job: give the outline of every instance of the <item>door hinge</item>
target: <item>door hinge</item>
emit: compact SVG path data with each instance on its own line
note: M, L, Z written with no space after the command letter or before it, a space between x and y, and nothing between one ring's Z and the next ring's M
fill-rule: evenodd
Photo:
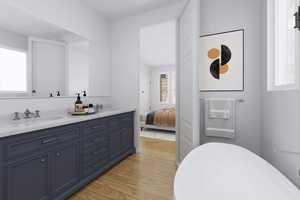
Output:
M295 27L293 28L300 30L300 5L298 8L298 12L297 12L294 14L295 18Z

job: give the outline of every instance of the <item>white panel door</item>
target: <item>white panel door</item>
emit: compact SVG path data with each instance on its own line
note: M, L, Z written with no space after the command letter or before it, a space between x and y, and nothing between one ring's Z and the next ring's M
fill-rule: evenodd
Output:
M177 126L178 134L178 147L177 158L180 163L191 150L199 145L200 141L199 125L200 121L199 116L200 108L199 110L198 85L198 49L200 18L199 12L200 12L200 0L190 0L187 4L179 19L178 25L179 33L178 40L179 38L178 62L178 89L179 87L178 104Z

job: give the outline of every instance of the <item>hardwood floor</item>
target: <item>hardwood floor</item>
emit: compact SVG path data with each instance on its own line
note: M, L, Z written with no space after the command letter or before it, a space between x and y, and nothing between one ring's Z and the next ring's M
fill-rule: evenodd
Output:
M71 197L69 200L171 200L173 195L172 189L174 176L176 171L176 146L175 142L146 138L141 137L141 152L131 156L117 165L106 173Z

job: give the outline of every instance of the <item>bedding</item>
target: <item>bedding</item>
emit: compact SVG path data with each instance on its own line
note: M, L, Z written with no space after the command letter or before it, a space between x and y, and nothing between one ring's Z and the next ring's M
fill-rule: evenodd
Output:
M152 125L164 127L175 127L176 125L176 109L174 108L169 108L167 109L163 109L161 110L148 113L146 117L146 124L148 125Z

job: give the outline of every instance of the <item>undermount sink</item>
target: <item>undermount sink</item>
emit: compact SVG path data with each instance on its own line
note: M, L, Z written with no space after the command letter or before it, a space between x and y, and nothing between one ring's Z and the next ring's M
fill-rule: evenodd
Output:
M57 123L59 124L71 121L83 119L81 117L81 116L72 116L68 110L68 112L62 111L51 111L47 113L43 112L40 116L41 117L36 117L32 116L31 118L24 118L24 115L19 116L20 120L13 120L13 118L9 119L10 120L6 119L1 122L1 118L0 120L0 124L1 124L0 130L5 130L16 129L21 130L33 127L38 127L45 126L47 127ZM117 109L110 108L108 109L104 109L96 113L103 114L108 114L117 110ZM82 117L86 117L87 116L83 116Z
M14 124L12 125L19 126L23 126L21 125L25 126L32 125L37 123L41 123L54 121L61 120L67 117L65 116L45 116L47 117L33 118L23 119L11 122Z

